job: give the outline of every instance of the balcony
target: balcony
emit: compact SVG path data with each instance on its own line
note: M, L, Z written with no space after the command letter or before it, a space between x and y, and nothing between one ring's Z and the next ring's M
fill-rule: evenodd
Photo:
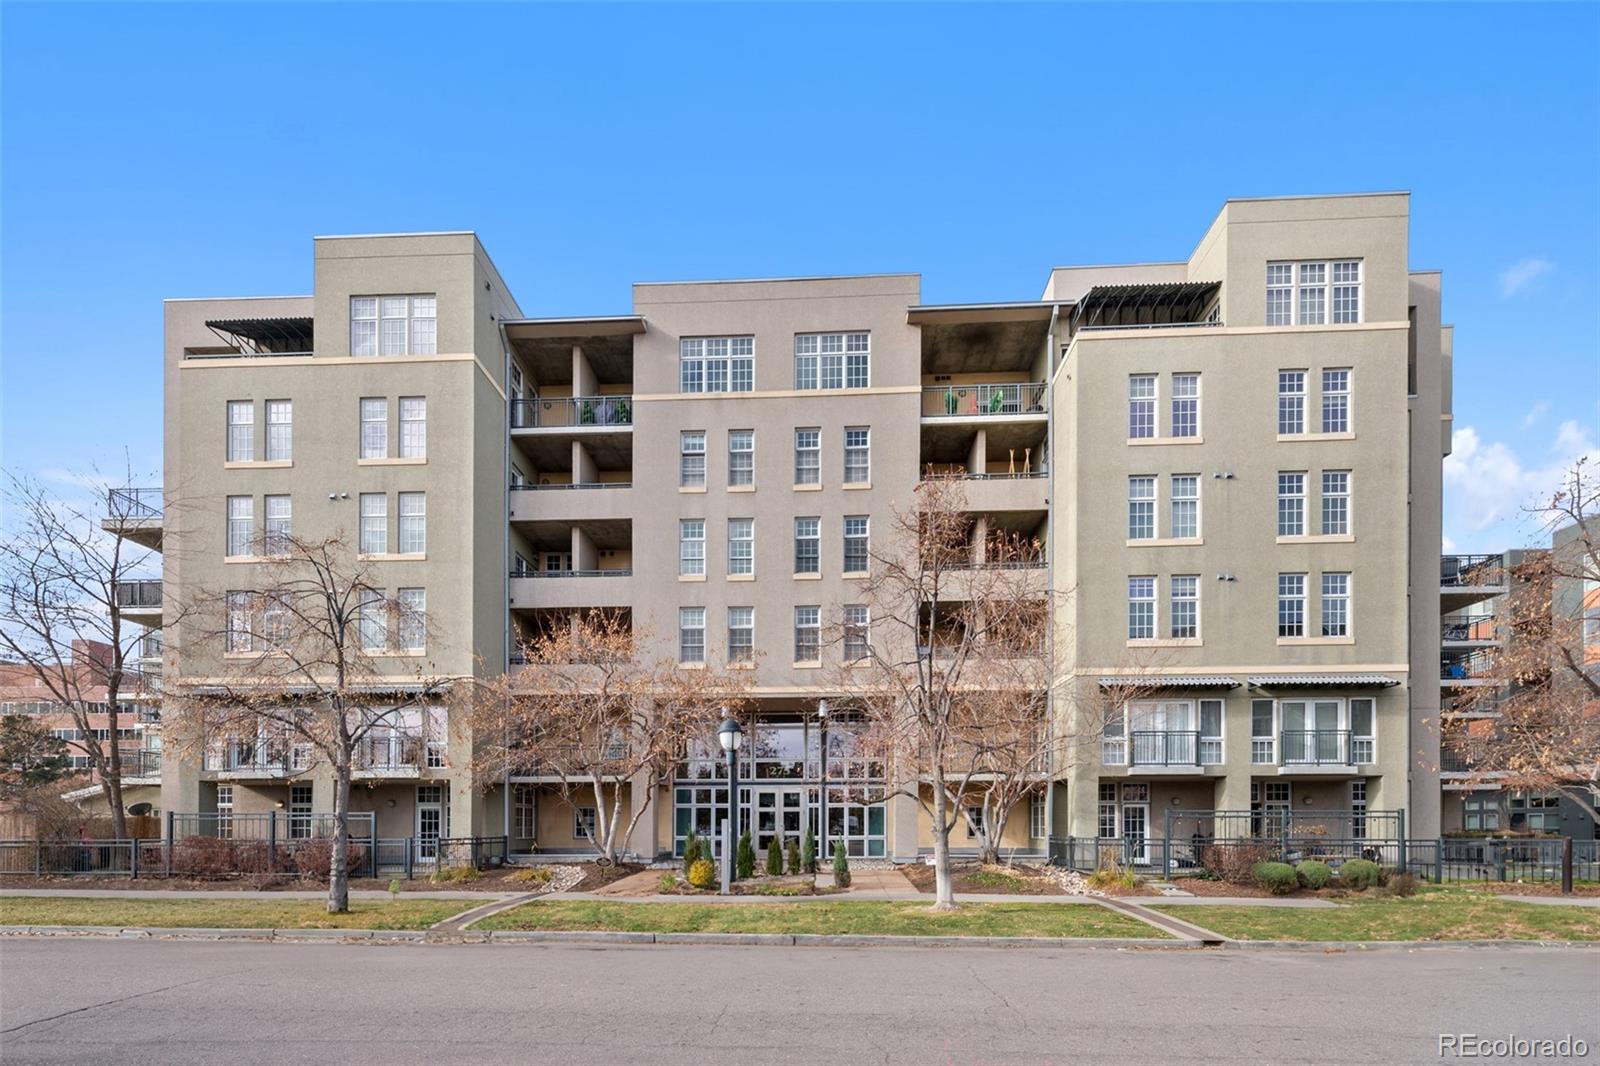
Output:
M1359 763L1370 763L1373 758L1373 737L1353 737L1350 730L1290 730L1279 733L1280 766L1282 771L1320 768L1343 769Z
M101 522L102 530L153 550L161 549L164 511L163 489L155 487L123 487L109 490L107 496L107 511Z
M1494 616L1488 615L1466 619L1444 620L1441 624L1441 643L1447 646L1464 647L1475 647L1498 644L1500 641Z
M633 573L630 567L613 569L573 569L532 571L515 570L510 572L510 607L514 610L529 610L545 608L631 607L633 600Z
M1448 652L1441 654L1441 685L1446 688L1491 687L1500 685L1504 679L1498 675L1498 661L1494 649L1482 648L1463 654L1453 654Z
M514 430L568 430L605 432L610 431L632 431L632 398L629 394L574 397L554 397L518 400L511 402L510 427Z
M1197 772L1201 767L1220 764L1223 758L1221 737L1202 737L1198 731L1134 730L1126 736L1105 737L1102 746L1103 764L1152 771L1168 770L1183 772Z
M115 604L124 618L142 625L157 627L161 624L162 610L162 581L158 579L142 579L117 582L113 591Z
M1506 593L1508 587L1504 559L1500 554L1488 555L1447 555L1441 557L1441 610L1447 614L1483 600Z
M425 770L443 770L446 766L446 741L438 739L428 739L421 731L405 730L388 730L368 734L356 745L352 768L355 777L362 779L391 778L420 778Z
M632 481L605 481L555 484L524 484L511 486L509 497L510 520L514 522L550 521L584 523L608 523L629 521L633 514Z
M974 419L1017 419L1042 420L1046 417L1045 404L1047 385L1042 382L1006 383L954 384L924 386L922 393L921 415L924 420L933 419L969 420Z
M123 750L120 754L122 775L124 784L129 784L135 779L160 781L162 762L162 750L134 749L136 750Z
M243 741L234 741L205 751L202 762L202 770L234 778L287 778L310 768L310 751L291 748L285 745Z

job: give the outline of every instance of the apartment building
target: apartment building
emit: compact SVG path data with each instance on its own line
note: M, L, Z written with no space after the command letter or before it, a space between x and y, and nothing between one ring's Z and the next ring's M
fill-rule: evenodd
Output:
M1439 601L1433 582L1440 536L1440 463L1449 446L1450 331L1441 325L1439 275L1409 270L1407 194L1228 201L1184 261L1051 270L1039 300L927 306L916 274L635 284L628 314L526 318L475 237L469 233L317 238L313 295L167 302L165 590L251 588L253 534L274 522L301 535L348 535L427 622L395 672L460 677L518 670L517 641L592 607L616 611L689 670L706 661L751 663L753 708L740 795L758 842L811 829L858 856L912 860L932 843L926 817L852 746L852 723L826 711L838 648L820 636L830 624L875 634L860 589L872 549L926 477L961 477L977 531L1007 530L1040 547L1025 563L1054 612L1054 714L1063 729L1134 682L1092 755L1046 769L1047 786L1008 822L1006 845L1041 855L1053 836L1154 841L1167 811L1405 810L1412 836L1438 831ZM418 715L414 754L375 759L359 773L354 809L373 813L379 837L506 835L514 852L581 850L588 810L559 801L548 779L473 780L468 732L442 708ZM168 761L161 796L168 811L328 810L329 779L259 739L235 738L198 760ZM713 737L687 751L672 782L628 782L630 804L652 803L628 846L644 857L671 852L715 824L729 799ZM228 665L186 655L181 620L165 632L167 685L201 685Z

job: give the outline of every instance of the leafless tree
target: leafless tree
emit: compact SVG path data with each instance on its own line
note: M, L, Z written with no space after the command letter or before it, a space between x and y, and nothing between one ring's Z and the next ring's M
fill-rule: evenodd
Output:
M350 786L366 740L406 728L408 717L425 717L450 694L451 679L434 674L421 649L439 643L415 604L386 596L381 582L341 536L315 541L279 534L261 545L257 587L247 590L199 590L187 601L180 637L189 674L168 689L169 741L194 758L240 736L273 747L297 770L327 769L334 779L328 912L348 911Z
M706 663L690 669L668 658L652 659L643 650L652 643L644 630L635 631L629 617L596 609L574 616L519 643L525 667L514 673L481 681L474 705L473 728L480 741L475 763L483 780L505 780L508 776L536 775L549 779L570 806L591 795L596 815L589 841L604 863L615 862L650 807L659 783L668 779L690 745L710 738L723 712L736 713L743 707L749 673Z
M107 516L92 514L75 503L53 497L33 478L8 473L2 495L8 514L0 541L0 653L26 667L52 701L71 715L94 774L98 777L117 839L127 838L122 786L123 768L118 738L122 727L121 704L140 682L133 665L143 628L127 620L117 589L136 577L150 577L155 554L118 535L137 520L124 501L111 494ZM93 715L106 714L106 740L101 740Z

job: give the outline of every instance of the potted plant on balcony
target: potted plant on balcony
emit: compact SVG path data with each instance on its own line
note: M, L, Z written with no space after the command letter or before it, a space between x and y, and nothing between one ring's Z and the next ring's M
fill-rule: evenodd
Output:
M615 406L615 424L622 425L631 425L631 406L626 398L618 399Z
M988 406L988 413L992 415L1001 413L1005 400L1004 389L995 389L990 395Z
M957 395L953 387L947 387L945 395L945 414L952 416L956 414L957 404Z
M584 400L581 405L580 412L580 424L585 425L592 425L596 424L596 414L593 401L589 400Z

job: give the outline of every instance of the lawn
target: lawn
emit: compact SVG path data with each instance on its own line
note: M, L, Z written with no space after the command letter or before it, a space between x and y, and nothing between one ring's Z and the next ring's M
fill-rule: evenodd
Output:
M580 900L534 901L474 924L473 930L529 930L902 935L1163 938L1164 934L1149 925L1092 904L965 904L955 913L934 913L922 902L840 901L769 904L634 903Z
M1448 888L1423 891L1410 898L1350 896L1339 901L1336 909L1301 909L1236 906L1152 906L1233 939L1328 941L1546 940L1600 940L1600 909L1509 902L1483 892Z
M262 928L293 929L330 928L408 930L421 930L476 905L473 901L409 898L392 901L351 901L349 914L329 915L322 900L83 898L51 897L0 897L0 925L67 925L186 928Z

